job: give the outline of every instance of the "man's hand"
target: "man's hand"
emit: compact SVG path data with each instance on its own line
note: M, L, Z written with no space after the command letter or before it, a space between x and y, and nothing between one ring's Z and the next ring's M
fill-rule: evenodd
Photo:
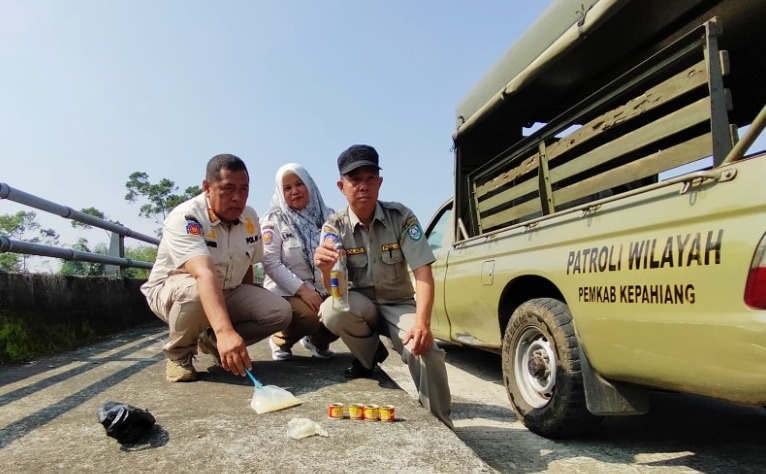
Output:
M321 304L323 300L319 293L315 289L309 288L306 284L302 284L296 293L296 297L297 296L303 300L311 310L317 313Z
M240 335L233 329L228 329L216 334L217 347L221 358L222 365L224 369L238 375L242 376L246 376L245 368L252 370L252 364L244 341Z
M323 274L330 271L332 267L338 259L339 255L334 244L331 241L327 240L317 247L314 254L314 265L321 270Z
M340 256L331 240L325 240L316 248L313 259L315 267L319 268L322 273L323 282L326 288L330 290L330 273L333 266Z
M423 324L418 324L416 323L407 333L402 342L405 346L412 342L410 350L411 353L416 356L426 353L433 347L434 339L429 327Z

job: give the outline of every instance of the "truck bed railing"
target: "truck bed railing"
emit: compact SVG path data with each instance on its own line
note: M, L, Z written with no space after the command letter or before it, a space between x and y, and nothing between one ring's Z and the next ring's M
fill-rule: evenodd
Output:
M731 93L722 85L729 68L727 54L717 49L718 25L713 19L622 75L588 98L560 115L527 139L503 153L470 175L469 182L477 213L474 219L481 234L630 191L657 182L660 173L712 156L714 165L722 163L736 141L736 127L729 123L728 114L732 102ZM561 130L571 130L578 123L580 127L562 136Z
M714 182L725 182L736 178L736 170L710 170L693 172L625 192L621 194L603 198L597 201L569 208L558 213L557 216L565 216L571 214L580 213L584 216L606 204L633 196L680 184L684 185L678 193L684 194L694 187ZM550 216L540 216L523 222L497 229L460 241L455 244L458 248L476 241L482 241L495 237L500 234L519 228L533 229L541 222L548 220Z

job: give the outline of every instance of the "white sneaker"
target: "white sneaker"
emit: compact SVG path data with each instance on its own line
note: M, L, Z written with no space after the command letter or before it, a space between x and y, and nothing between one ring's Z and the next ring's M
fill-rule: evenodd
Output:
M309 337L305 336L300 340L300 344L305 348L311 352L313 356L324 359L329 359L331 358L336 354L328 348L326 349L319 349L311 342Z
M289 349L283 349L278 346L270 337L269 340L269 345L272 351L272 359L276 361L280 361L291 360L293 357L292 351Z

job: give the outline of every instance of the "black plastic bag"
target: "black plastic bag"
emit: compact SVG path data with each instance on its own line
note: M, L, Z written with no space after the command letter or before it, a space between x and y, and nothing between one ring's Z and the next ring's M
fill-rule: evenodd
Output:
M106 430L107 435L116 439L121 443L134 443L139 441L147 435L148 435L156 421L154 417L148 410L140 409L124 403L109 401L102 403L97 412L99 422L103 425Z

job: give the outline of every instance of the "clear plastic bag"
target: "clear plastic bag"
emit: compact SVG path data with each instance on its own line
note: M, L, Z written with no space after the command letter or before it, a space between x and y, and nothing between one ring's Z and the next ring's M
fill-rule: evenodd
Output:
M288 423L288 431L287 433L289 437L299 440L305 438L316 435L327 437L328 435L327 431L322 428L318 423L306 418L293 418Z
M302 401L298 399L290 392L280 387L272 385L267 385L255 389L253 397L251 401L251 407L259 414L280 410L302 404Z

